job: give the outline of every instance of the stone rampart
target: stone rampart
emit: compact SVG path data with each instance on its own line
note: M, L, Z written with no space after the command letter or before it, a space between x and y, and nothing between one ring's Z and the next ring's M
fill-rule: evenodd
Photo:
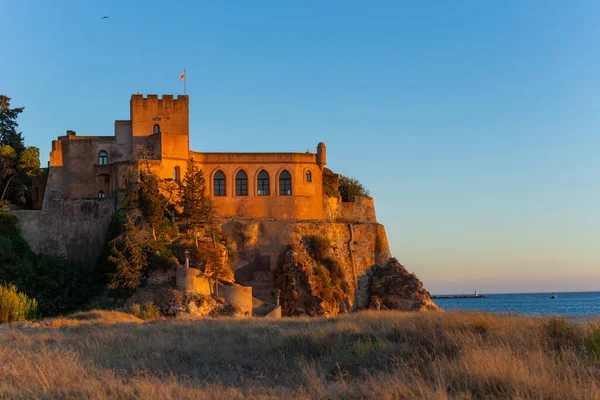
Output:
M41 210L18 210L12 211L18 218L21 234L34 252L58 255L63 255L70 260L91 263L95 263L104 245L107 230L114 210L112 199L106 198L104 199L80 199L74 200L54 199Z
M192 292L204 295L211 295L212 293L211 285L208 279L200 270L193 268L189 268L182 266L178 266L176 273L176 288L182 291L192 291Z
M324 214L325 220L336 222L346 222L357 223L368 222L366 223L376 222L376 215L375 211L374 200L368 197L354 196L350 197L349 202L343 202L338 198L325 196L323 200L324 204Z
M253 302L252 291L252 287L248 287L229 282L211 280L198 269L179 266L176 273L176 283L177 289L184 291L189 291L204 295L216 295L223 298L229 303L240 309L244 313L248 315L252 315Z
M240 309L244 313L251 317L252 313L253 303L252 291L252 287L244 286L229 282L216 282L215 293L218 296L223 297L226 301Z

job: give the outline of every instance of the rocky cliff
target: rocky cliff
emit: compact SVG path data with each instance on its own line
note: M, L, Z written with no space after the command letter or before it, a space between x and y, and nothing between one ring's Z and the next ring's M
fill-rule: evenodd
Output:
M237 258L234 266L236 282L253 287L254 295L264 301L274 302L276 293L280 298L283 315L294 315L329 316L354 310L368 308L372 297L371 288L375 270L373 266L385 266L391 258L384 226L375 222L293 221L237 219L221 219L221 226L235 244L234 248ZM398 285L398 289L389 293L376 291L376 296L387 299L385 307L416 310L432 310L437 308L431 301L421 282L410 274L399 274L396 270L388 269L393 272L390 279ZM394 304L391 299L398 300Z

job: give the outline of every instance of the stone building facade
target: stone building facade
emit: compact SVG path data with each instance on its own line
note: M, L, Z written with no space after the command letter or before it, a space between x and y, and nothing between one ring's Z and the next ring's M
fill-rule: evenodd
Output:
M114 136L78 136L73 130L53 141L47 182L42 182L33 189L44 201L35 203L43 208L50 198L77 199L102 199L113 202L114 207L119 205L123 189L131 179L136 179L137 174L132 174L132 162L140 148L147 149L153 170L163 179L180 180L184 176L189 158L193 157L205 176L208 189L218 215L224 217L266 218L308 220L323 220L326 214L323 198L323 175L326 163L326 146L319 142L315 153L213 153L197 152L189 150L189 100L187 95L179 95L176 99L171 95L158 96L133 94L130 103L130 120L115 120Z

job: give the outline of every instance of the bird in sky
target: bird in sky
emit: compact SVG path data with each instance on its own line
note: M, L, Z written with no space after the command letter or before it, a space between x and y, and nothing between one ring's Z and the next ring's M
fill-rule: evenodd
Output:
M107 16L103 16L102 19L109 19L109 17Z

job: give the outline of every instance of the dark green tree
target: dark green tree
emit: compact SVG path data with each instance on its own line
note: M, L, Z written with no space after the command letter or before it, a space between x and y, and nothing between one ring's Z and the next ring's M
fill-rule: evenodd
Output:
M0 145L7 145L12 147L15 151L18 157L25 148L23 137L21 132L17 132L18 125L17 120L18 115L23 112L24 107L18 108L10 108L10 98L4 95L0 95Z
M192 226L197 225L207 225L212 224L214 215L212 203L207 194L206 184L203 171L198 168L193 158L189 158L187 169L179 188L179 204L182 210L182 217L185 222Z
M339 185L338 190L343 200L341 201L348 202L351 196L358 196L369 197L369 191L363 187L363 186L359 181L354 178L348 177L343 175L339 175Z

